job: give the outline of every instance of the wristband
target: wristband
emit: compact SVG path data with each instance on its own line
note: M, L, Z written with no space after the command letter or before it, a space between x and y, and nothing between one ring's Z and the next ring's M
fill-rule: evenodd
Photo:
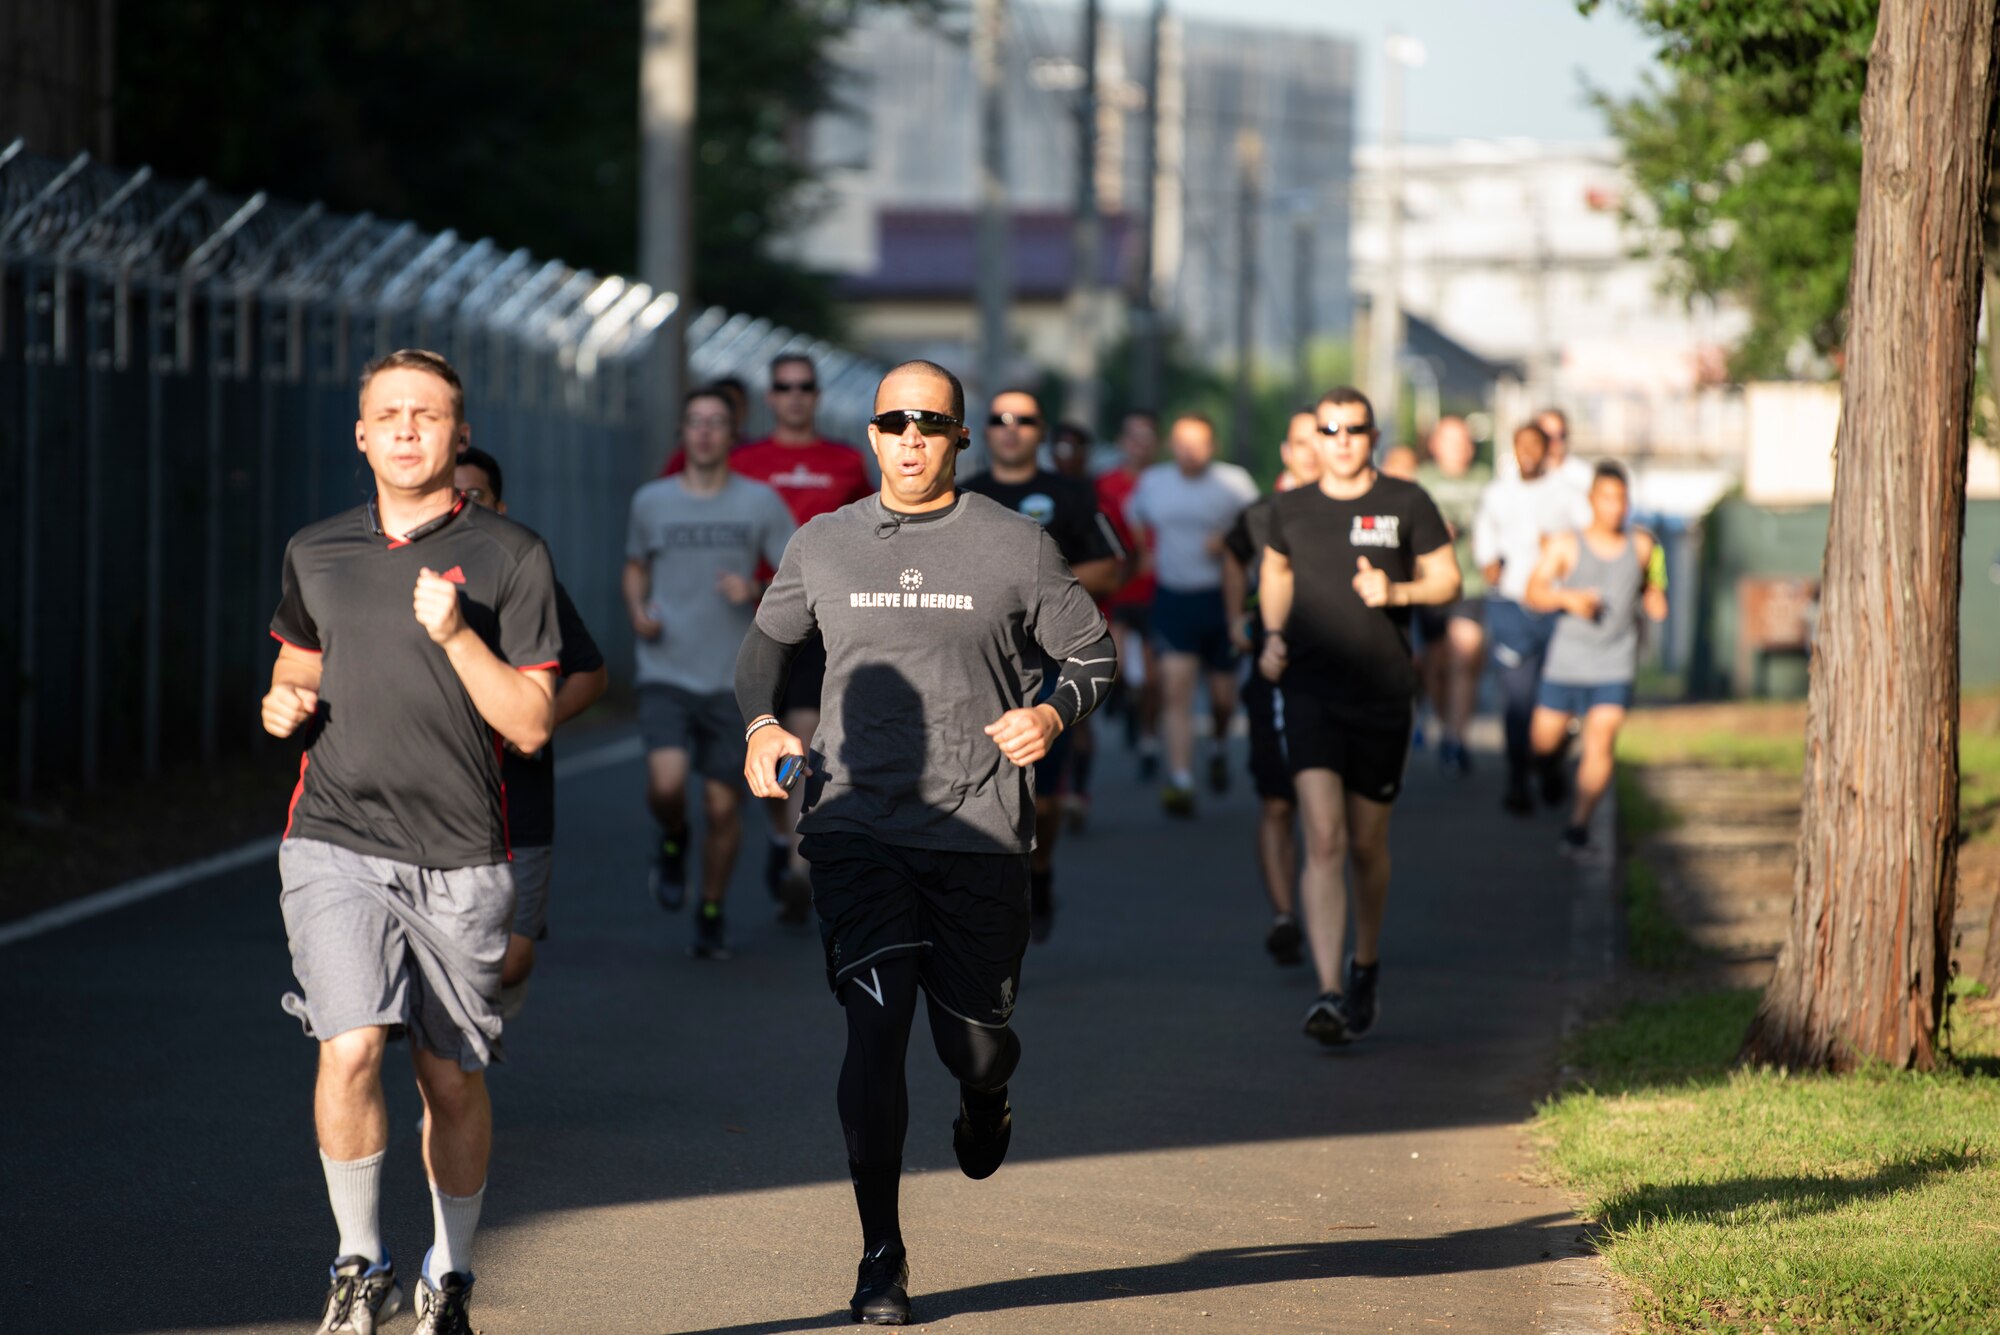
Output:
M778 725L779 721L775 716L765 715L752 722L746 730L744 735L746 743L755 732L764 727Z

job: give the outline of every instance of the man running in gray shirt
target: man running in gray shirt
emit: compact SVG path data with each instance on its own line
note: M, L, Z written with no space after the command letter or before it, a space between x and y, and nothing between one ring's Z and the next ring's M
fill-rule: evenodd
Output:
M1115 654L1107 626L1040 523L956 486L956 454L967 445L963 388L947 369L918 360L894 368L879 385L868 435L883 476L880 494L809 521L792 542L737 662L737 696L747 728L746 778L756 796L780 795L779 766L790 756L807 760L801 851L809 864L830 982L847 1015L848 1044L837 1093L865 1246L850 1313L867 1324L907 1324L910 1312L897 1198L909 1106L903 1065L920 988L938 1054L962 1086L953 1147L967 1177L986 1178L1001 1166L1012 1130L1007 1087L1021 1048L1009 1026L1030 931L1028 858L1034 830L1032 767L1059 735L1096 707L1115 675ZM829 662L811 753L775 719L789 659L818 630ZM1034 705L1045 651L1060 666L1055 694Z
M678 910L686 893L686 792L692 772L703 778L706 842L702 863L702 894L691 952L699 959L727 957L722 905L740 844L743 747L731 691L736 652L755 615L759 567L777 567L794 528L789 511L774 489L732 473L727 466L735 419L727 400L713 388L693 391L685 403L682 426L686 470L641 486L631 504L623 593L636 637L640 730L647 753L648 803L660 829L650 879L661 907Z

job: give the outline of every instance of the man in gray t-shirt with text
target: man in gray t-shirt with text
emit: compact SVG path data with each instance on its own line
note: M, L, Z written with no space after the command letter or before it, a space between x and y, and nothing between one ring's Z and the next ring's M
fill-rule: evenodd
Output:
M719 392L697 390L688 397L682 418L685 471L641 486L631 502L623 592L636 636L640 731L647 751L648 802L661 831L650 874L653 892L663 909L678 910L686 895L686 793L692 773L703 778L707 834L693 952L699 958L726 958L722 904L740 843L743 745L732 687L736 654L755 616L762 575L778 566L794 527L790 512L773 488L729 472L728 453L736 433L732 406Z

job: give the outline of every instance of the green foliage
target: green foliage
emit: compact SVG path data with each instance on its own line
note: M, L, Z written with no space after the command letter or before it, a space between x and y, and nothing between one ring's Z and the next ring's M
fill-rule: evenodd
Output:
M1993 1329L2000 1298L1991 1205L2000 1193L2000 1079L1993 1074L1993 1028L1970 1022L1970 1061L1932 1075L1874 1069L1843 1077L1799 1076L1729 1067L1758 998L1755 992L1727 992L1635 1005L1573 1041L1568 1057L1584 1068L1588 1084L1559 1094L1541 1109L1535 1123L1545 1157L1561 1180L1584 1198L1608 1266L1624 1279L1650 1329L1681 1331L1949 1331Z
M494 238L603 272L636 269L639 196L639 6L623 0L302 0L282 5L225 3L221 0L152 0L119 8L117 145L122 161L244 192L255 189ZM811 332L831 332L831 300L824 280L773 254L772 243L810 201L811 178L792 147L806 117L833 104L835 72L825 53L871 2L935 11L939 0L765 0L700 6L694 215L696 299L762 315Z
M1597 99L1622 146L1639 191L1627 215L1648 236L1648 251L1668 261L1673 289L1686 296L1733 296L1748 309L1753 325L1733 358L1737 375L1784 375L1793 350L1802 345L1825 357L1840 348L1853 246L1861 160L1860 107L1877 8L1873 0L1619 0L1623 7L1657 42L1666 77L1630 100ZM1579 0L1579 9L1591 13L1601 0Z

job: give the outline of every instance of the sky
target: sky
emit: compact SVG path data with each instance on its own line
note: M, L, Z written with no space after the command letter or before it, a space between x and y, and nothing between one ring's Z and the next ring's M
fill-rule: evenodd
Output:
M1350 37L1361 47L1361 76L1357 105L1360 143L1373 143L1380 131L1384 40L1392 28L1423 43L1428 58L1422 67L1405 71L1404 137L1410 142L1436 142L1465 137L1525 137L1552 141L1603 137L1602 117L1585 102L1585 86L1620 95L1636 92L1653 56L1653 46L1613 0L1585 19L1571 0L1168 0L1171 10L1187 18L1308 29ZM1111 11L1144 12L1149 0L1104 0Z

